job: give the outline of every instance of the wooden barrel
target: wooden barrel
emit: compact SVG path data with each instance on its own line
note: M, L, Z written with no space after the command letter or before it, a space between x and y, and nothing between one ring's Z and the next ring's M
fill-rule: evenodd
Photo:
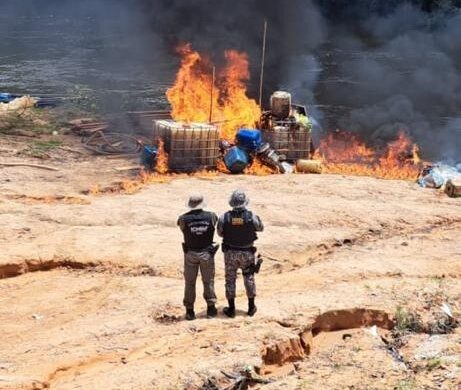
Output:
M313 160L301 159L297 161L296 166L296 170L297 172L306 173L311 173L318 174L322 173L323 167L322 162L318 160Z

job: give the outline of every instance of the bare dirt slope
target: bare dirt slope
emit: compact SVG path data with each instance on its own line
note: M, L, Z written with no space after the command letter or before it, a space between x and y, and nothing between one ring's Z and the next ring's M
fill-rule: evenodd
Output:
M354 177L298 175L262 177L230 176L183 178L148 186L133 195L85 195L81 192L95 184L116 179L112 161L79 157L59 163L60 172L40 171L25 167L0 169L0 389L196 389L208 381L207 389L232 383L222 373L236 373L250 364L272 384L256 384L261 389L459 389L461 372L461 332L457 329L445 335L446 317L440 317L440 305L447 301L457 317L460 313L461 290L460 201L432 191L419 189L414 183ZM257 317L247 318L243 286L239 284L238 315L233 321L222 316L214 320L205 320L200 282L197 306L198 321L183 321L181 237L175 223L191 190L205 193L211 210L225 212L229 193L236 188L248 190L252 207L267 224L258 244L266 259L258 279ZM223 261L221 252L217 257L217 288L220 309L224 304ZM399 332L391 331L396 310L399 318ZM58 157L48 162L57 165Z

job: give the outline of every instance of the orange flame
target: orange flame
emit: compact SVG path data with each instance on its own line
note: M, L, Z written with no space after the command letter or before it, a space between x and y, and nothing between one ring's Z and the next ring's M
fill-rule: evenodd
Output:
M220 126L222 138L233 140L235 134L239 127L254 127L261 114L261 110L255 100L248 98L246 84L250 77L248 55L234 50L225 51L226 65L214 81L211 73L212 65L210 61L192 49L190 44L184 44L178 50L182 58L181 67L177 74L174 85L167 92L167 96L172 108L172 118L177 121L189 122L208 122L210 118L210 111L212 111L211 122Z
M158 144L156 160L155 170L158 174L163 175L167 173L169 168L168 167L168 155L165 151L164 145L164 141L162 139L158 139Z
M419 156L419 147L415 144L402 132L398 134L397 139L389 143L383 153L379 153L371 148L367 147L364 142L360 141L355 134L342 131L338 131L329 135L321 141L315 157L322 160L325 164L325 173L367 176L373 176L388 179L416 179L421 169L421 160Z
M229 174L231 173L228 169L223 159L221 157L217 162L217 168L218 172Z
M190 44L186 44L178 47L178 53L182 56L181 67L176 76L175 84L166 92L167 98L171 105L171 112L172 118L178 121L188 122L208 122L209 119L211 100L212 77L209 72L212 66L207 59L203 58L197 51L193 51ZM213 107L218 108L218 96L214 93L213 100Z
M244 173L247 174L258 176L265 176L273 174L278 173L277 171L266 165L264 165L257 157L255 158L254 158L251 165L245 169Z

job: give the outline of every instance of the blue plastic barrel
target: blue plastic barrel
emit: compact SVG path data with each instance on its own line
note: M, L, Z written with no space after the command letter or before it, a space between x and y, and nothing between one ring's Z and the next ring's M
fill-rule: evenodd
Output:
M155 166L157 154L157 149L155 146L151 145L145 145L142 152L141 157L141 163L145 168L149 170L153 170Z
M246 151L238 146L234 146L228 150L224 157L224 162L228 170L232 173L242 173L249 163L249 157Z
M236 139L237 145L242 148L249 152L254 152L261 146L262 142L262 134L260 130L254 129L241 129L237 132Z

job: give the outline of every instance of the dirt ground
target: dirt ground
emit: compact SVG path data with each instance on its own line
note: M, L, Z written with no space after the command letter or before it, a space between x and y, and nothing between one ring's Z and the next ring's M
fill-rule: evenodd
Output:
M262 177L218 175L174 178L146 185L133 194L91 191L114 186L116 182L134 178L135 172L115 170L137 163L133 160L89 156L73 136L56 136L61 146L48 149L45 161L22 154L35 140L3 135L0 139L0 161L32 162L59 168L58 172L25 167L0 167L0 389L232 389L237 379L230 378L246 369L255 374L254 389L399 389L461 389L461 329L439 307L448 303L455 318L461 318L461 202L436 191L419 188L416 183L330 175L282 175ZM226 319L220 312L225 304L223 254L218 252L216 284L220 317L206 320L201 284L198 280L197 321L185 322L181 304L183 290L181 236L176 224L177 216L185 211L185 201L190 192L200 191L207 197L209 209L220 213L226 210L228 197L236 187L248 191L252 209L259 214L267 227L257 244L265 259L261 273L257 276L258 312L254 318L247 317L243 283L239 277L236 319Z

